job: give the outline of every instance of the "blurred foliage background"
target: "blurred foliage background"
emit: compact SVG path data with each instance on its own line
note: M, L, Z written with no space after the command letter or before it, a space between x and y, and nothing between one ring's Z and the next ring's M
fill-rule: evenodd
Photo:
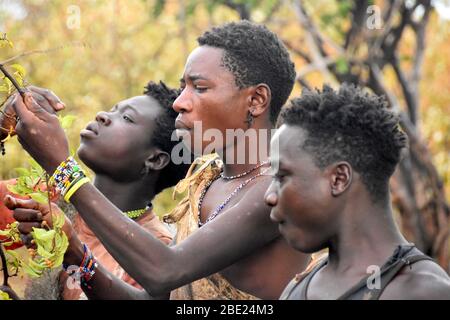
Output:
M52 89L67 105L66 113L74 114L77 118L69 132L71 147L75 149L79 142L78 132L92 119L98 111L111 108L117 101L141 93L147 81L162 79L172 86L177 87L188 54L196 45L196 38L205 30L212 26L245 18L265 24L282 38L290 49L300 76L291 96L298 95L304 86L321 87L324 82L338 83L339 79L318 68L307 69L315 55L308 37L315 36L310 27L306 33L298 9L305 9L317 28L331 43L343 43L353 26L355 14L352 10L358 2L338 0L334 1L314 0L301 1L279 0L244 1L238 0L185 0L0 0L0 32L6 32L14 44L14 48L0 50L0 61L31 50L43 50L44 52L18 58L17 62L27 69L27 83ZM445 187L444 196L448 200L450 196L450 57L450 2L445 0L432 2L434 9L430 11L425 32L422 36L425 41L424 59L420 61L421 77L419 85L418 108L414 124L420 135L420 140L430 152L441 181ZM0 179L15 177L14 167L24 166L27 156L16 140L6 144L7 154L0 158ZM401 35L401 42L394 50L403 68L413 67L415 59L414 34L411 30L405 30ZM368 5L376 5L383 8L394 3L411 9L412 16L423 15L430 1L407 1L359 1ZM381 70L384 82L394 95L401 96L402 88L392 68L386 68ZM156 210L160 215L174 206L169 189L155 203ZM338 74L348 74L353 66L338 56L333 67ZM403 98L399 98L399 107L406 111L407 107ZM392 23L401 22L402 14L392 17ZM328 45L328 52L336 52L333 46ZM359 42L367 41L364 37Z

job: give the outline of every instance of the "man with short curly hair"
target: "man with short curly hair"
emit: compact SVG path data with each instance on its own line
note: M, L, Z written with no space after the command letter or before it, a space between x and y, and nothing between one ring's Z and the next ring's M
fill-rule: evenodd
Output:
M398 118L387 109L384 99L367 93L355 86L343 85L337 92L326 85L322 91L304 91L300 98L293 99L280 116L279 129L272 139L271 163L274 170L274 179L265 196L266 203L272 207L271 218L278 223L280 232L294 248L303 252L315 252L328 247L329 255L295 278L281 296L285 299L450 299L450 279L443 269L404 239L393 220L389 191L389 180L400 160L401 151L406 145L406 135L400 130Z
M271 32L263 25L256 25L247 21L242 21L238 23L232 23L207 31L197 39L200 46L207 46L223 50L222 65L234 75L236 86L240 89L246 88L263 83L267 84L270 88L271 92L270 111L269 115L271 123L275 123L281 108L288 98L292 90L295 80L296 75L293 62L291 60L288 53L281 42L275 34Z
M205 154L211 143L203 132L218 132L224 137L229 130L254 134L255 139L248 144L246 135L236 136L224 141L213 141L213 149L220 155L207 155L196 160L183 181L176 187L176 191L187 191L187 195L165 220L178 224L177 235L173 246L167 247L137 225L125 220L118 208L107 202L91 184L87 183L71 195L71 202L114 258L146 291L140 291L127 285L99 266L83 290L89 298L106 299L146 299L172 292L173 299L277 299L292 276L304 268L309 257L291 248L281 236L276 225L269 220L270 208L265 205L263 197L271 179L266 173L268 169L268 147L271 130L282 105L286 102L295 81L294 66L286 49L275 35L265 27L243 21L214 28L199 38L199 46L188 57L180 83L182 91L172 106L179 113L175 125L178 134L188 146L194 146L193 151ZM22 118L16 131L27 150L51 175L60 163L68 157L66 140L58 125L36 105L28 110L17 97L14 108ZM65 263L79 265L83 260L83 248L80 243L74 243L65 255ZM44 136L53 135L52 145L44 145L32 135L30 129ZM239 150L243 150L242 163L227 154L238 155ZM41 115L43 120L26 123ZM202 130L196 131L196 124L201 124Z

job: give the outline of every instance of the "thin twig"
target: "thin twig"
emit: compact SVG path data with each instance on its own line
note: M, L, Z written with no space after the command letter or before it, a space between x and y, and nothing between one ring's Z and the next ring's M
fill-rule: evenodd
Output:
M24 99L26 90L19 85L13 76L7 71L3 65L4 64L0 64L0 69L5 76L6 77L8 78L20 94Z
M3 249L3 245L0 245L0 253L2 264L3 275L4 279L3 280L3 284L4 286L8 286L8 281L9 275L8 271L6 258Z
M50 187L49 182L50 177L47 173L45 174L46 178L46 183L47 195L49 208L50 216L53 222L52 204L51 201L50 191Z
M18 59L19 58L24 57L35 54L43 54L48 53L66 48L67 47L72 47L76 46L85 47L89 45L83 42L73 42L75 43L70 43L66 45L63 45L47 49L36 49L24 52L12 57L0 62L0 64L5 65L10 63Z

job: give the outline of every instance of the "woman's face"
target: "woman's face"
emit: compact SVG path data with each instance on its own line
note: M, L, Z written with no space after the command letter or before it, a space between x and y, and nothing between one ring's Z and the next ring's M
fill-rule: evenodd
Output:
M146 159L152 149L151 143L155 125L155 119L161 114L162 110L158 102L150 96L143 95L130 98L119 102L108 112L103 111L98 113L94 121L88 123L87 127L80 132L81 141L80 146L77 152L81 160L97 174L101 173L109 175L121 180L132 181L140 176Z

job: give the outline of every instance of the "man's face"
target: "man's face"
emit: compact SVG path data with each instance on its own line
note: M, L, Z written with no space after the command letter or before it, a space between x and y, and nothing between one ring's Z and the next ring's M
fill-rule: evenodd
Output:
M188 58L183 75L180 81L182 92L173 104L173 109L179 113L175 124L178 134L184 136L183 140L195 154L200 154L211 141L207 138L203 139L203 133L209 129L217 129L224 138L226 129L246 128L245 120L247 115L248 94L245 89L240 90L236 85L234 75L222 65L223 49L206 46L202 46L195 49ZM194 122L201 123L202 131L194 131ZM215 141L218 150L226 148L225 143ZM228 145L233 141L227 142Z
M151 97L147 96L137 96L117 103L109 112L99 112L94 121L90 122L85 129L80 132L81 140L80 146L77 152L81 160L95 172L122 177L132 180L139 176L149 152L152 149L150 144L155 126L155 119L161 114L162 110L158 102Z
M273 180L266 193L265 200L272 209L270 217L274 222L278 223L280 232L292 247L303 252L314 252L326 246L326 242L333 229L334 221L334 204L330 189L329 175L327 169L322 170L316 166L311 155L302 149L307 133L301 127L282 125L273 137L271 143L271 164L273 172Z

